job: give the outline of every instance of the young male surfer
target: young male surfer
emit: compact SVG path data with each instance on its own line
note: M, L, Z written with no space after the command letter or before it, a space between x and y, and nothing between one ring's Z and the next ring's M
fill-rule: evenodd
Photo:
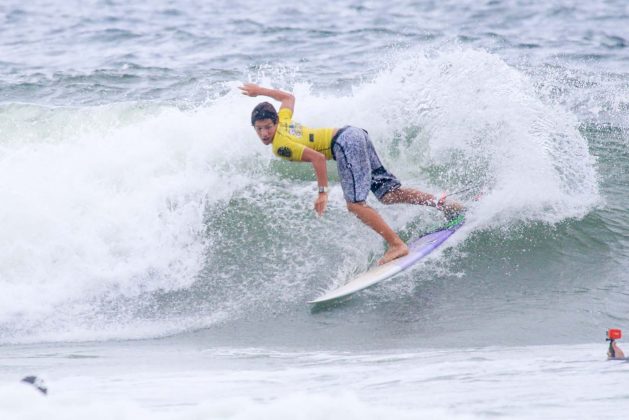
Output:
M292 121L295 97L290 93L275 89L266 88L250 83L246 83L239 87L243 94L251 97L262 96L273 98L281 103L279 113L269 102L262 102L255 107L251 115L251 124L264 145L272 145L273 153L286 160L300 162L309 162L313 165L319 189L314 208L318 215L322 215L326 209L328 198L328 185L326 161L332 159L336 160L342 188L348 210L383 237L389 248L377 264L383 264L408 254L408 247L388 225L376 210L365 203L370 189L383 204L405 203L432 206L444 211L447 217L460 212L464 209L460 204L454 202L445 205L445 196L438 201L433 195L409 188L402 188L399 180L384 168L366 131L362 129L350 126L339 128L309 128Z

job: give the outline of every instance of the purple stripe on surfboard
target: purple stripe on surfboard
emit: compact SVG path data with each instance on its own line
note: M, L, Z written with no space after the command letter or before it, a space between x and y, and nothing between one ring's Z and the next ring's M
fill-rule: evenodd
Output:
M399 266L403 270L407 269L417 261L430 253L454 233L463 223L456 225L456 226L428 234L409 243L409 255L393 261L395 265Z

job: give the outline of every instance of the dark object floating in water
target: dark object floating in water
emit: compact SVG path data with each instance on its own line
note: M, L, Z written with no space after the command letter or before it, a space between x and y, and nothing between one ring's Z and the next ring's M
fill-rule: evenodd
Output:
M45 395L47 395L48 390L43 380L40 378L36 376L26 376L20 381L26 383L31 384L37 389Z

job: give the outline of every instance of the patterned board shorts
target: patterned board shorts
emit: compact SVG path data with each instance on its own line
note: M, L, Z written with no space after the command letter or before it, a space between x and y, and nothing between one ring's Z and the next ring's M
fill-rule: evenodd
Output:
M354 203L366 201L370 189L378 199L382 198L385 194L401 186L400 181L384 168L366 131L359 128L348 126L338 131L333 145L332 151L337 163L341 184L346 201Z

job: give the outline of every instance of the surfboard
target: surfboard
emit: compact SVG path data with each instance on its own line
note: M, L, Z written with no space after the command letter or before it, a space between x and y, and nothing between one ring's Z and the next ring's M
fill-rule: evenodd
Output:
M441 227L408 242L409 254L405 256L373 268L359 275L344 285L336 289L330 291L318 298L308 302L311 304L323 303L344 297L350 295L382 281L390 278L414 265L436 249L455 233L457 229L463 225L464 221L464 215L460 215Z

